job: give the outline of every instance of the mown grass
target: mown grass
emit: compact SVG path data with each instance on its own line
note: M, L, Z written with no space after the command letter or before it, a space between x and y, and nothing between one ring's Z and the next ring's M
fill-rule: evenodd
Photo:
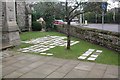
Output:
M87 50L90 48L96 49L97 50L101 50L103 51L94 62L99 63L105 64L116 65L120 65L119 61L118 63L119 59L118 61L119 58L118 58L120 55L119 53L108 49L100 46L98 45L92 44L86 41L76 38L73 38L72 36L72 40L79 40L80 42L78 44L71 46L71 50L66 50L66 48L64 47L56 47L45 52L49 52L55 54L52 56L65 59L72 59L77 60L77 57L81 55ZM22 41L23 41L32 39L40 37L43 37L47 35L63 36L64 36L66 35L56 32L25 32L21 34L20 35ZM31 45L29 44L22 44L18 47L16 48L21 48L26 47ZM83 60L86 61L88 60Z

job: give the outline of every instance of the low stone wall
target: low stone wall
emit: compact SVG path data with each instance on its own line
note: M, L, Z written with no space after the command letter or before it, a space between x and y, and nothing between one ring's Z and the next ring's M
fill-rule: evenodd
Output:
M96 44L103 46L108 48L119 52L120 51L120 47L119 43L120 39L120 33L107 31L95 29L83 28L76 26L70 26L70 35L76 37L90 42ZM66 35L67 31L67 26L66 25L63 25L59 26L55 26L57 27L57 31L63 33L65 33Z

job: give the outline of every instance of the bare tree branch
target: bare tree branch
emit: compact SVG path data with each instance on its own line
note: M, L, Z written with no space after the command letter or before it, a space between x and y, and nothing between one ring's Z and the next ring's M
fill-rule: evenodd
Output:
M75 5L75 8L70 11L69 14L70 16L72 12L78 8L81 4L82 3L78 3L76 7Z
M70 21L75 17L83 13L84 12L81 12L77 13L75 15L71 16L72 17L68 20Z

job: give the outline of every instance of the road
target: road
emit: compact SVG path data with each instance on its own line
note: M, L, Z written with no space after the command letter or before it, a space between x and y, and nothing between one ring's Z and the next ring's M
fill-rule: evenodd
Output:
M114 32L120 32L120 25L116 24L104 24L102 28L102 24L89 24L81 27L93 28L96 29L100 29ZM71 25L77 26L81 24L75 22L71 22ZM65 24L67 24L66 21Z
M114 32L120 32L120 25L116 24L104 24L103 28L102 29L102 24L88 24L88 26L82 26L85 27L90 28L101 29Z
M84 27L98 29L100 29L114 32L120 32L120 25L116 24L104 24L102 28L102 24L90 24L82 26L83 27ZM71 25L77 26L81 24L75 22L71 22ZM67 24L67 22L64 23Z

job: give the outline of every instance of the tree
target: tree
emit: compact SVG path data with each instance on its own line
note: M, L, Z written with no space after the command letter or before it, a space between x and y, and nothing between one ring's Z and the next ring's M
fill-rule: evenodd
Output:
M67 24L67 48L69 51L70 47L70 40L71 42L70 35L70 26L71 28L70 24L71 26L70 21L71 23L72 19L81 14L82 14L81 9L84 7L80 7L86 4L81 1L79 3L77 0L73 1L68 0L70 1L66 0L65 5L66 13L65 17ZM78 11L79 6L80 8ZM71 3L72 3L72 4L71 5ZM74 5L73 6L73 4L74 4ZM70 6L71 6L71 7L70 8Z
M98 20L98 15L101 14L102 14L103 10L102 7L101 7L103 2L93 2L88 2L86 6L84 7L84 11L87 12L91 12L95 14L95 21L97 24ZM107 8L105 11L104 9L104 12L107 12ZM108 3L106 2L103 3L106 3L108 6Z
M36 14L35 12L36 18L36 19L40 19L38 18L43 17L44 21L45 19L46 25L46 30L53 29L54 29L53 22L55 19L64 19L65 13L65 7L62 2L39 2L35 4L34 3L34 7Z
M102 9L101 6L102 2L88 2L84 9L85 12L93 12L94 13L96 18L95 22L97 23L98 21L98 14L101 14L102 13Z

